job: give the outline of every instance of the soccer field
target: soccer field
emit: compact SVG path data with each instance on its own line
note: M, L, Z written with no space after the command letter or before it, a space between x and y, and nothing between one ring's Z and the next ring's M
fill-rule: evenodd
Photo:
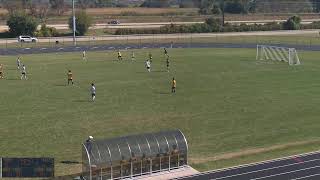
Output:
M0 63L5 65L5 79L0 80L0 156L5 157L33 157L46 156L55 158L57 175L80 172L80 165L66 165L60 161L81 161L81 143L90 135L97 139L170 129L181 129L187 137L190 153L190 164L210 164L216 156L259 148L267 148L288 143L318 141L320 126L319 120L320 112L320 82L320 64L318 52L299 52L302 66L290 66L284 63L270 62L256 62L255 57L256 49L169 49L171 71L166 73L166 63L161 49L146 50L135 50L136 61L130 61L131 51L123 51L124 61L116 61L117 52L87 52L88 62L82 60L82 53L22 55L22 62L27 66L28 80L20 80L20 74L16 66L16 57L12 56L0 57ZM148 74L143 62L151 51L153 55L152 72ZM90 102L90 85L94 81L98 92L96 102ZM67 72L69 69L73 71L75 86L67 86ZM177 81L177 94L171 94L171 80L174 76Z

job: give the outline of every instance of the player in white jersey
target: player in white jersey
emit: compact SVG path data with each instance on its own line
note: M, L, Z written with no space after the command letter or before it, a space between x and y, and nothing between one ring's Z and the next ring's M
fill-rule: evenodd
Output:
M90 90L92 98L92 101L95 101L96 95L96 88L93 82L91 85L91 86Z
M83 51L82 54L83 60L86 60L86 51Z
M18 70L20 70L21 62L21 60L19 56L17 59L17 66Z
M145 65L147 69L148 72L151 72L151 63L149 59L145 62Z
M26 67L23 63L21 73L21 81L23 79L27 80L26 69Z

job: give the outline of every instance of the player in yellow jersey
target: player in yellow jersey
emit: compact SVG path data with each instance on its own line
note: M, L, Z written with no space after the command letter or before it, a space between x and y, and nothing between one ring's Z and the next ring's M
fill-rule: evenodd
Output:
M176 81L174 77L173 76L172 83L172 93L175 93L176 91Z
M72 85L74 84L73 79L73 74L70 69L67 74L68 80L68 85L69 85L71 81Z
M4 74L3 70L4 66L3 64L0 64L0 79L3 79L4 78Z
M120 50L118 50L118 60L122 60L122 56Z

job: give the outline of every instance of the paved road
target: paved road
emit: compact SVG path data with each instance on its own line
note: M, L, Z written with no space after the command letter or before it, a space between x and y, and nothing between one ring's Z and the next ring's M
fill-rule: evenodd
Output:
M320 180L320 152L313 153L301 155L280 159L249 165L246 165L227 169L215 171L211 171L191 176L180 178L175 179L178 180L210 180L208 179L217 180Z
M95 41L105 41L126 40L124 41L133 40L159 40L163 39L167 40L174 39L208 38L230 37L234 37L234 36L238 37L251 36L293 36L291 35L311 36L315 37L319 36L319 30L302 30L290 31L285 30L281 31L266 31L244 32L239 32L217 33L195 33L189 34L191 33L183 34L160 34L138 35L117 35L95 36L87 36L77 37L77 41L80 42L86 41L90 42ZM51 38L39 38L39 43L51 43L56 41L65 42L72 42L74 38L70 37L53 37ZM13 38L9 39L0 39L0 44L4 44L17 43L17 38Z
M139 45L137 44L115 45L101 45L75 46L57 47L35 48L16 48L0 49L0 55L9 55L30 54L52 53L63 52L79 52L84 50L87 51L94 51L117 50L139 49L152 48L162 48L164 47L171 48L171 45L167 43L157 44L143 44ZM180 43L182 44L172 44L172 48L256 48L256 44L234 44L212 43L194 43L190 44L186 43L186 44ZM314 46L297 45L275 44L267 44L269 45L280 46L292 48L296 48L297 50L314 51L320 51L320 45Z

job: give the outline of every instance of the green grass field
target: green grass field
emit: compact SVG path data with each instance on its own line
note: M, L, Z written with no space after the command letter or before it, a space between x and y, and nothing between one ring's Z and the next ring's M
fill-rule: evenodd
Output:
M165 60L159 48L151 50L154 58L152 73L147 73L143 63L149 50L135 50L137 61L115 61L116 52L87 52L88 62L83 61L80 53L22 55L22 61L27 67L29 79L25 81L20 80L20 74L16 68L16 56L0 56L0 63L5 64L6 79L0 80L0 156L4 157L47 156L56 158L56 175L80 172L80 165L67 165L59 162L64 161L81 161L81 144L89 134L98 139L147 132L171 129L181 129L187 137L190 150L190 163L201 170L206 170L261 160L282 155L318 149L319 145L320 85L318 78L320 74L319 52L299 52L302 66L289 66L285 63L267 62L256 62L255 57L255 49L170 49L171 61L171 73L165 72ZM97 88L97 102L91 102L89 90L91 81L95 83ZM66 86L66 74L68 69L74 72L75 86ZM170 94L170 81L174 75L177 80L177 94ZM269 156L254 156L254 149L266 149L265 153L270 152ZM233 157L229 154L249 151ZM124 57L128 59L130 52L123 52Z

